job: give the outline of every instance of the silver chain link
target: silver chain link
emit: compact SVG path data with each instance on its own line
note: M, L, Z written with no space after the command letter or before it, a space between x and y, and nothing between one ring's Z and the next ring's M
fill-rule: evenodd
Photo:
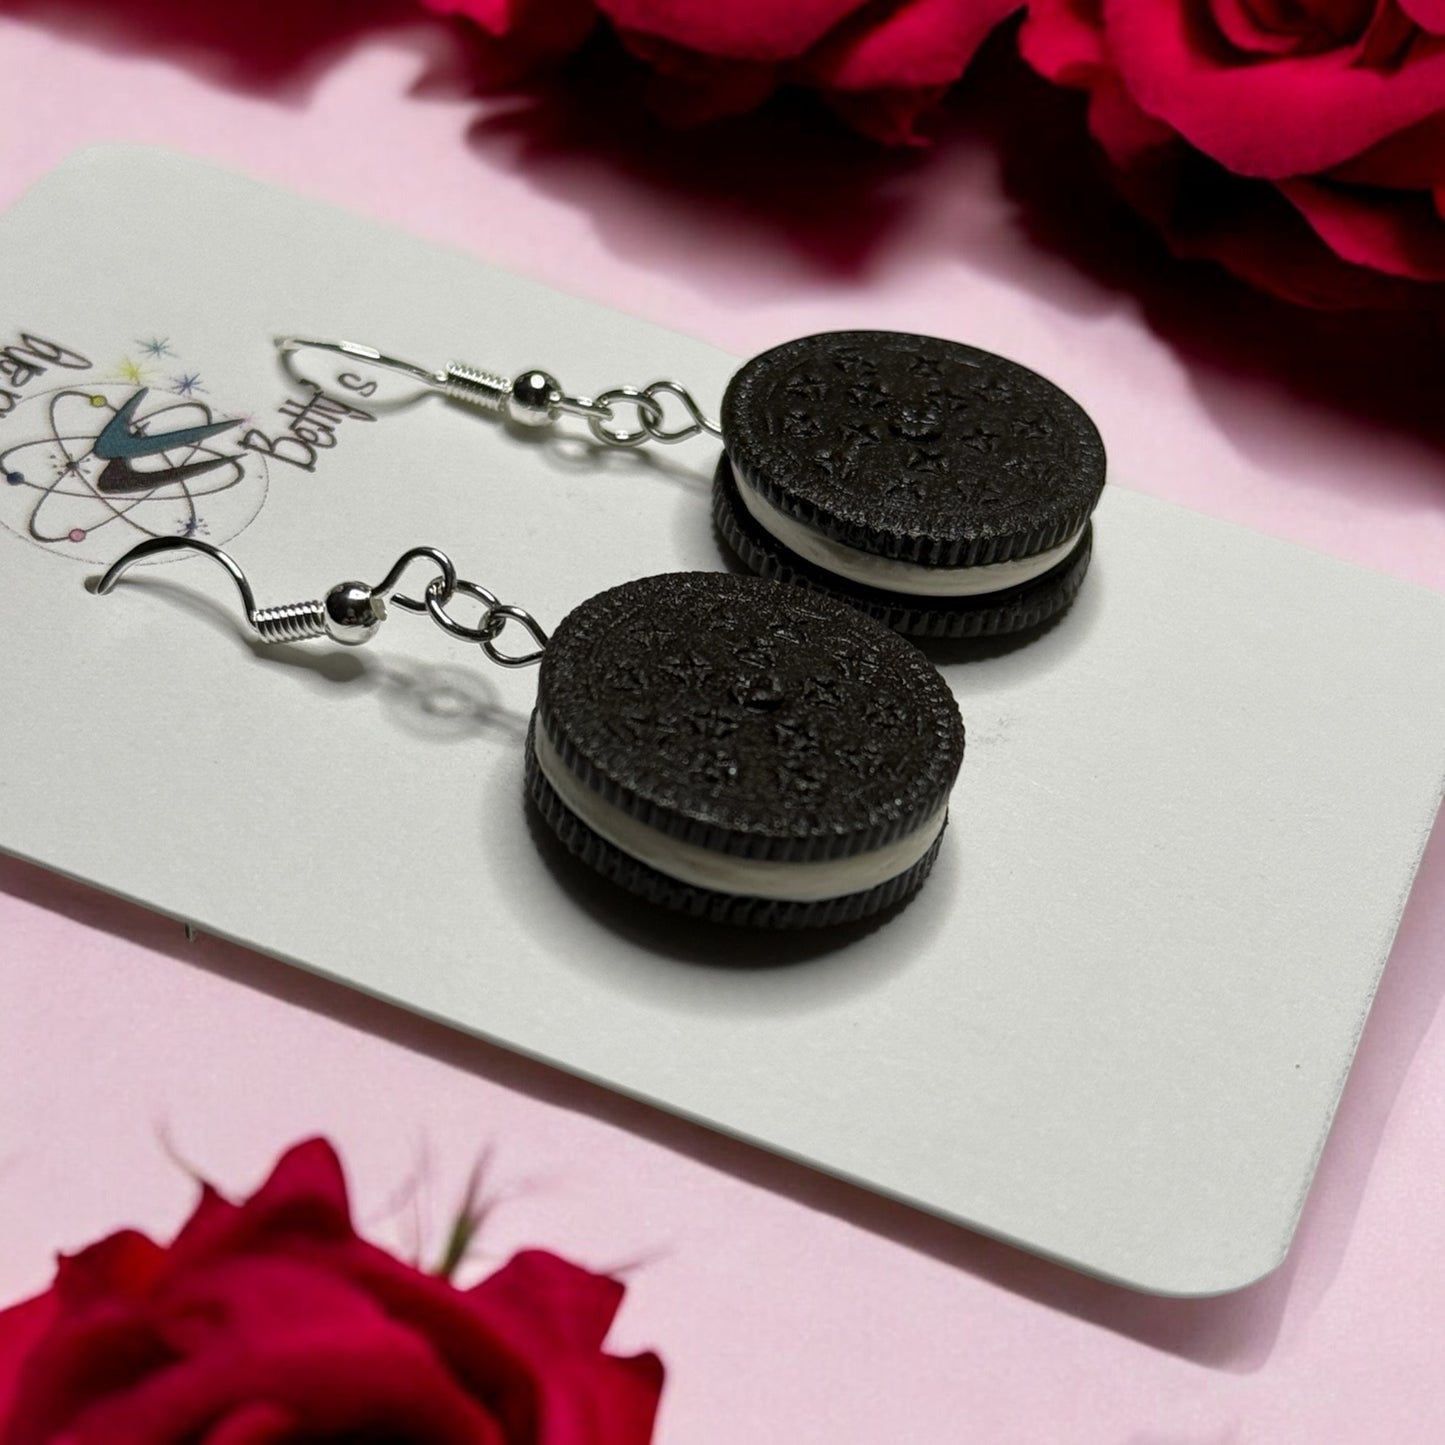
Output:
M548 641L546 633L529 611L516 605L502 602L490 589L443 569L442 573L427 586L423 608L434 622L451 636L480 646L489 660L502 667L519 668L540 662ZM536 645L533 650L518 654L503 653L496 645L496 640L510 622L516 622L528 632ZM481 615L474 626L461 622L448 609L447 604L458 594L481 604Z
M382 596L394 585L409 562L419 556L429 557L439 567L439 574L427 585L422 602L392 594L391 601L407 610L426 613L437 626L454 638L480 646L489 660L502 667L519 668L539 663L549 640L547 634L531 613L517 605L503 602L486 586L458 576L445 554L431 548L415 548L401 557L373 596ZM512 621L530 634L535 646L532 650L514 654L504 653L496 645L497 638ZM473 625L458 619L447 606L459 596L481 604L480 616Z
M692 394L675 380L660 380L640 389L626 386L609 389L595 397L595 405L605 410L603 415L590 414L587 419L591 434L602 443L617 447L637 447L649 441L665 444L681 443L705 431L720 436L719 427L704 414ZM636 409L639 425L630 431L609 427L608 422L616 420L617 403L629 404ZM665 426L665 408L659 397L673 397L680 403L690 420L671 428Z

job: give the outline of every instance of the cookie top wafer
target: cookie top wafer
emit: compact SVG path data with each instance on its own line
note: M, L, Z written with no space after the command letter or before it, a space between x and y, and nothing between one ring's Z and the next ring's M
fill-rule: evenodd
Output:
M682 573L639 579L590 598L565 618L550 641L539 676L537 722L566 772L603 799L672 839L737 857L793 862L835 859L885 847L930 822L945 805L963 755L963 729L952 694L923 654L883 626L826 596L724 573Z
M1106 458L1099 433L1085 411L1060 388L1024 366L961 343L895 332L854 331L821 334L789 341L749 361L734 376L723 399L722 426L727 453L738 479L781 511L832 540L880 557L948 568L980 566L1025 558L1058 546L1081 531L1101 494Z

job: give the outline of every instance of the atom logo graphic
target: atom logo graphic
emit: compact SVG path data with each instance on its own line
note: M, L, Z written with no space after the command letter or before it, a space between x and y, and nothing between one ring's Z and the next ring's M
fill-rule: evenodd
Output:
M17 434L24 438L0 451L0 522L23 538L55 552L89 562L107 562L138 539L167 535L208 536L220 543L235 536L253 520L264 501L269 481L263 457L226 444L239 419L219 418L188 389L177 399L128 380L67 387L35 396L12 413L0 441Z

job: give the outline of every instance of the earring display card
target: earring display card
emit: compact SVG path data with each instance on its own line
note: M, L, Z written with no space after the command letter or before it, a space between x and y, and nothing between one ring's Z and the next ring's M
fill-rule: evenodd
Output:
M144 535L190 534L227 547L249 571L262 605L314 596L341 578L378 579L402 549L425 542L548 627L599 589L651 572L725 568L707 503L717 446L704 438L650 454L598 450L578 430L526 435L432 395L410 406L351 366L297 358L324 391L301 389L276 363L274 336L354 337L437 365L458 356L513 372L541 363L580 391L677 376L713 410L737 361L707 346L188 160L140 149L79 154L0 221L0 736L0 848L1059 1260L1146 1291L1203 1295L1247 1285L1283 1258L1440 797L1445 761L1445 598L1111 485L1097 514L1093 570L1069 615L1028 645L950 646L932 654L961 704L969 742L936 872L913 902L877 925L795 938L705 928L642 906L573 864L523 803L523 744L537 678L501 670L422 620L398 615L369 649L259 645L242 627L230 582L204 557L147 565L102 599L85 582ZM101 464L93 444L115 417L140 436L235 422L179 450ZM163 487L126 468L174 472Z

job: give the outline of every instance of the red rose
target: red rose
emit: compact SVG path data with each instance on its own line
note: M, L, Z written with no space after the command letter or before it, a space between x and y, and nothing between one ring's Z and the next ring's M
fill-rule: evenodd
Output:
M594 16L592 0L421 0L424 7L441 14L461 14L473 21L492 38L507 42L516 60L524 63L548 56L565 53L581 44L592 27Z
M1293 300L1325 306L1439 306L1445 279L1445 0L1031 0L1020 40L1025 56L1045 77L1089 92L1089 121L1129 198L1158 224L1179 254L1210 256L1251 282Z
M131 1230L118 1233L61 1262L51 1291L0 1314L0 1439L9 1445L267 1445L304 1440L403 1440L420 1445L646 1445L661 1386L661 1365L653 1354L620 1359L600 1349L622 1293L622 1286L543 1252L525 1252L469 1291L404 1264L355 1235L339 1163L329 1144L316 1139L291 1149L256 1195L236 1206L206 1187L192 1217L168 1249Z
M615 27L625 45L654 70L653 100L670 118L691 122L752 109L781 84L797 84L820 92L852 125L884 141L915 141L918 117L962 74L985 36L1022 0L895 0L881 5L869 0L736 0L720 5L709 0L595 0L596 10ZM423 0L433 9L467 14L495 37L520 36L555 8L554 0Z

